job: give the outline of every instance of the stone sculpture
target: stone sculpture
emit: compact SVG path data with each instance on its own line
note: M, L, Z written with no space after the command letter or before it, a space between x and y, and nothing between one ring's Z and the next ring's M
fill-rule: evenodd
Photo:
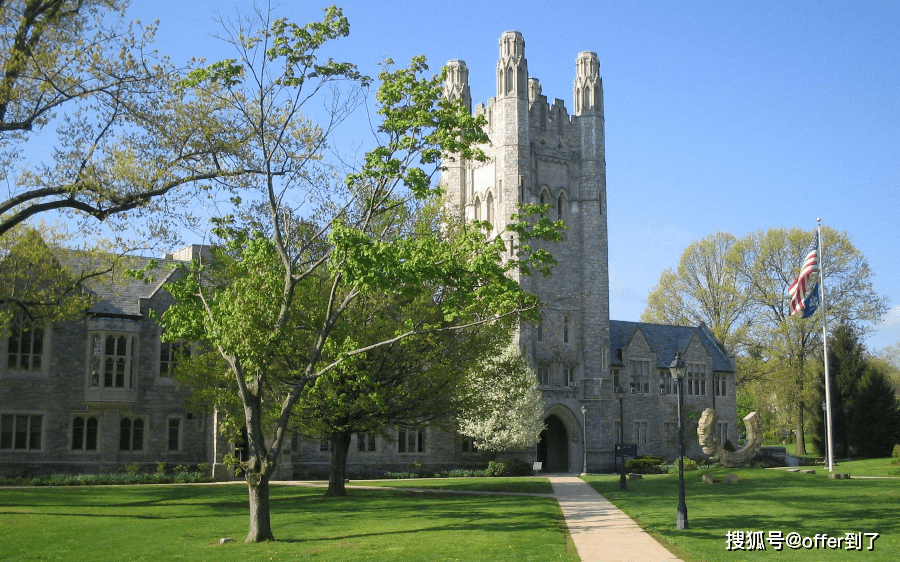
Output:
M717 415L713 408L707 408L703 413L699 421L698 428L699 442L704 453L725 467L730 468L746 467L759 450L763 441L763 435L759 427L759 417L757 412L752 412L743 419L746 428L747 436L744 446L739 450L733 452L727 451L717 437L715 432Z

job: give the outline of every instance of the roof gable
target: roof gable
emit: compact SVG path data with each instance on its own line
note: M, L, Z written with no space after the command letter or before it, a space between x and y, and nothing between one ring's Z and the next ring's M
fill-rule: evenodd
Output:
M628 348L638 332L646 341L656 358L658 368L667 368L675 356L676 352L685 352L694 338L713 357L713 370L734 372L733 367L723 348L703 325L697 327L681 326L610 320L610 355L612 365L623 365L622 358L618 350Z

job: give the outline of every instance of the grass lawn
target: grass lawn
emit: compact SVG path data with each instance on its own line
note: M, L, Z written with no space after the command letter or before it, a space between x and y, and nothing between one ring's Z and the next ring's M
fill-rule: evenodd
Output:
M783 470L746 469L714 469L685 472L687 510L690 528L682 532L675 528L678 493L678 475L646 476L642 479L628 481L628 492L619 492L617 476L591 476L584 478L596 489L635 520L678 556L687 561L755 561L759 560L808 561L857 559L869 562L897 560L900 549L900 480L830 480L820 466L814 475L788 473ZM792 550L786 546L779 552L767 541L765 551L726 550L728 531L762 531L766 538L770 531L779 531L786 537L793 531L806 538L821 534L842 538L847 533L879 533L872 551L867 551L868 541L863 534L863 551L832 550L825 548ZM705 472L719 478L727 474L737 474L740 482L733 484L703 484L700 477ZM840 471L854 473L851 462L840 465Z
M322 488L272 485L272 529L279 542L243 545L248 522L246 488L242 485L133 486L0 488L0 560L117 561L142 560L239 561L267 560L368 561L528 561L579 560L565 530L561 512L552 498L433 494L419 494L386 490L349 490L347 498L324 498ZM235 543L218 545L221 537L234 537Z
M835 463L834 471L841 473L848 473L852 476L887 476L900 477L900 466L891 463L895 459L889 458L882 458L878 459L866 459L845 461L838 458ZM821 470L827 472L827 467ZM896 482L900 487L900 481Z
M452 490L464 490L468 491L534 493L552 494L553 490L549 480L543 477L486 477L482 478L437 478L375 480L371 481L363 480L351 481L350 486L374 486Z

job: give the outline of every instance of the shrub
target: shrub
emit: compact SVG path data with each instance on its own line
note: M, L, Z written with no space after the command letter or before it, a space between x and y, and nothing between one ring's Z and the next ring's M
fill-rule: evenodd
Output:
M900 444L895 444L892 452L893 464L900 464Z
M497 460L488 462L488 467L484 471L484 475L490 477L494 477L505 476L508 472L508 468L506 462Z
M136 475L140 473L140 467L139 463L135 462L136 463L129 464L125 466L125 473L131 475Z
M385 473L385 478L392 479L402 479L417 478L420 476L416 473L408 472L389 472L391 471Z
M627 460L625 464L626 470L631 473L648 474L659 474L664 472L664 468L666 461L660 457L656 456L643 456Z
M190 471L190 467L186 465L176 465L174 469L174 474L179 475L187 474L192 471Z
M165 474L167 466L165 462L161 461L157 461L156 465L156 474Z
M0 485L62 486L107 485L152 484L162 484L175 482L188 483L209 482L213 480L207 475L195 472L190 472L171 476L160 474L153 474L141 473L135 474L119 473L70 475L66 474L56 474L44 477L4 479L0 479Z
M481 477L485 476L485 470L459 469L453 469L446 472L448 477L453 477L457 478L464 477Z
M697 461L695 461L685 456L683 463L683 467L684 471L693 471L698 469L698 465ZM678 460L676 459L671 465L662 467L664 472L673 473L677 474L679 469Z

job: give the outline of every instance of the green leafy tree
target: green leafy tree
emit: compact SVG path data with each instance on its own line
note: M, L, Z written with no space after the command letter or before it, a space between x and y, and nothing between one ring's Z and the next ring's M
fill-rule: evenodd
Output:
M236 172L220 157L234 140L221 134L211 143L209 131L220 128L210 118L216 113L176 88L180 72L149 48L156 28L123 23L127 0L13 0L0 4L0 56L4 70L0 82L0 173L13 188L0 202L0 237L27 220L49 211L67 211L90 220L106 221L113 228L127 229L131 221L158 209L150 230L153 236L161 235L178 207L175 196L186 198L193 194L180 188ZM47 128L55 128L55 146L49 151L43 143L54 133ZM52 155L46 160L35 158L36 151ZM158 200L168 194L168 207Z
M798 315L790 316L790 300L787 291L812 243L812 232L794 228L775 228L751 233L738 240L720 232L688 247L677 272L666 271L649 299L642 320L691 324L703 320L739 359L738 384L754 394L756 405L770 404L768 410L778 414L780 422L793 424L797 435L797 452L804 455L806 419L816 404L817 354L822 345L819 315L804 319ZM847 234L825 227L823 252L829 323L849 325L862 334L886 311L886 300L874 292L871 282L872 273L864 255L851 243Z
M511 318L455 330L435 329L375 348L346 360L308 386L295 409L293 423L299 431L309 436L320 436L330 441L332 455L327 496L345 496L346 463L352 435L356 433L377 434L392 426L421 427L425 425L448 428L456 411L454 399L460 387L465 386L468 368L483 356L498 353L511 332ZM458 324L444 321L440 302L434 302L432 295L422 293L414 300L402 297L388 300L360 297L346 313L346 319L331 337L336 341L351 342L356 346L368 346L393 337L406 326L452 327Z
M647 307L641 316L640 321L665 324L694 326L704 323L733 356L748 342L746 336L752 317L749 296L738 281L738 253L734 250L739 240L729 233L717 232L689 245L683 253L676 270L666 269L662 274L659 281L647 297Z
M416 56L407 68L386 67L379 76L377 146L366 154L360 167L345 175L321 166L324 147L331 139L331 127L351 108L340 103L333 87L351 81L369 82L351 64L321 59L320 50L329 41L347 35L350 26L338 7L326 9L324 20L301 26L260 13L263 29L256 31L248 20L235 23L230 36L238 56L194 71L182 85L198 98L215 100L221 114L216 117L247 136L233 156L242 160L241 199L234 198L235 218L219 219L216 232L223 244L210 263L195 263L170 290L178 301L162 318L168 337L204 341L221 355L232 378L231 385L240 401L247 434L247 460L241 464L247 479L250 508L249 542L272 540L268 488L295 406L308 388L349 360L414 336L494 321L501 316L535 312L537 301L506 274L523 264L506 258L503 240L485 241L484 225L465 230L461 236L417 236L391 217L412 213L441 189L434 181L442 154L452 153L468 159L484 158L472 145L487 142L482 118L473 117L458 103L441 98L441 76L424 78L425 60ZM403 323L391 336L367 345L339 332L356 300L371 295L410 299L439 289L440 324ZM526 208L512 227L525 245L531 236L559 237L554 224L546 219L531 221L525 217L536 208ZM331 94L332 118L321 128L303 115L304 104L322 94ZM529 254L544 267L549 255L536 252Z
M739 245L740 281L750 296L755 316L747 336L770 383L775 385L779 409L787 413L795 428L797 454L806 455L805 438L806 418L821 405L815 399L818 376L818 360L822 347L820 313L805 319L798 315L790 316L790 300L787 289L798 273L798 268L812 244L814 233L796 228L761 231L747 235ZM872 272L865 257L851 242L846 233L823 227L823 239L820 243L820 266L825 273L828 320L830 324L851 326L861 335L886 311L886 300L875 293L871 283Z
M878 354L869 357L870 361L877 365L878 369L882 371L888 378L891 382L897 394L900 394L900 344L895 344L884 347Z
M6 188L0 198L0 260L8 258L9 247L18 247L18 259L31 259L29 277L22 268L14 280L4 275L0 308L12 304L24 315L35 318L47 315L54 305L62 316L78 308L82 281L103 276L113 269L111 262L128 262L106 254L123 256L139 245L172 243L177 237L175 226L190 220L191 199L214 178L236 172L227 154L235 135L218 134L212 143L210 130L228 130L214 123L215 112L202 101L175 88L182 72L150 48L156 28L126 21L127 0L10 0L0 2L0 176ZM81 255L80 266L92 261L94 269L53 270L67 248ZM84 232L95 231L98 220L108 227L109 242L84 247ZM68 232L41 226L39 220L57 215L68 219ZM37 263L41 245L28 232L38 230L52 251L44 266ZM147 236L137 234L136 221ZM15 286L15 296L5 290Z
M37 229L26 226L16 227L0 238L0 337L5 337L7 329L15 322L41 325L45 322L59 322L82 317L94 302L93 290L100 283L112 285L124 280L127 270L134 265L129 258L113 251L112 244L102 239L95 242L86 241L76 248L70 247L69 233L40 223Z

